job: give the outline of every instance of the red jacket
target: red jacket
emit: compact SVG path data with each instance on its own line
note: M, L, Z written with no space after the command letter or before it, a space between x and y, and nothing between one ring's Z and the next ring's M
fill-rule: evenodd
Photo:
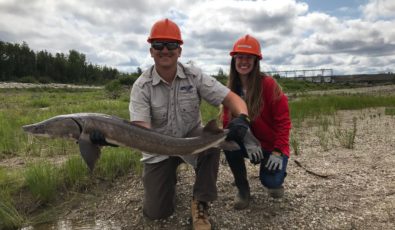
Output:
M264 106L259 115L255 119L251 121L251 129L254 135L261 143L263 150L272 151L276 148L289 157L290 153L289 140L291 125L288 102L287 96L282 92L280 96L275 97L275 91L277 84L273 78L267 76L262 78L262 84L263 90L262 94ZM223 118L223 127L226 128L229 122L229 112L228 108L224 107Z

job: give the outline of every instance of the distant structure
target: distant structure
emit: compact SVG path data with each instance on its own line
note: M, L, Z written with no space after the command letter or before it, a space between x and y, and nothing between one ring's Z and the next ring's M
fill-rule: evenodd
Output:
M295 78L296 77L305 77L324 76L333 76L333 69L302 69L300 70L296 70L276 71L270 71L265 73L269 73L268 74L273 76L276 75L282 77L287 77L285 78L291 77Z
M304 69L300 70L274 71L264 72L272 76L276 76L282 78L311 82L316 83L326 83L349 84L359 84L363 85L376 84L395 83L395 74L391 72L386 73L372 74L364 74L342 75L333 75L333 69Z

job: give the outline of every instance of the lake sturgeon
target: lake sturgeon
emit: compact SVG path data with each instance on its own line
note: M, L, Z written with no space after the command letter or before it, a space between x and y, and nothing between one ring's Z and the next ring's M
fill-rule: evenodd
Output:
M78 141L80 152L82 157L92 171L96 162L100 155L100 146L92 143L90 139L90 132L97 130L104 134L105 140L112 145L128 147L149 153L159 154L172 156L176 155L180 156L198 153L213 147L217 147L227 150L236 150L240 147L234 142L225 141L228 130L218 128L215 120L208 122L200 136L193 137L179 138L173 137L158 133L153 130L136 125L129 121L115 116L97 113L76 113L56 116L38 123L23 126L23 130L34 135L56 138L70 138Z

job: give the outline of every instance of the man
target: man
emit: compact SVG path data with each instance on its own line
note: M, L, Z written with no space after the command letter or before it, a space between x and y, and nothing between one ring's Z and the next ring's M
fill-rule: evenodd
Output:
M147 70L137 79L132 88L129 108L131 121L144 127L152 129L160 133L176 137L187 137L193 131L201 128L200 103L202 99L215 106L222 104L226 106L237 119L230 125L228 139L240 142L243 138L248 127L248 112L245 102L238 96L213 78L204 74L198 69L186 66L178 62L182 50L181 46L183 42L179 27L169 19L162 19L153 25L147 41L151 44L150 52L155 64ZM160 155L160 148L157 154L151 154L143 153L142 163L144 163L143 178L144 191L143 212L145 216L151 219L157 219L169 217L174 211L175 203L176 171L178 165L184 161L194 166L196 175L193 191L192 205L191 209L194 229L211 229L211 225L208 219L208 203L214 201L217 197L216 183L219 164L219 149L210 149L202 153L185 157L171 157Z

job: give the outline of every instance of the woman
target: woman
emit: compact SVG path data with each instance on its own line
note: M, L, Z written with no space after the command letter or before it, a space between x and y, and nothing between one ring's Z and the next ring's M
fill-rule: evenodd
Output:
M260 72L260 67L259 62L262 58L261 49L258 40L248 34L236 41L230 55L232 56L228 86L231 90L241 96L247 103L250 120L250 128L253 134L260 142L262 149L261 157L252 157L247 147L247 142L241 144L241 150L235 151L225 151L226 158L233 174L238 192L235 197L234 209L244 209L248 207L250 199L250 189L244 159L250 157L250 162L260 164L260 180L263 186L267 187L270 195L275 198L281 198L284 192L283 183L286 176L286 170L288 159L290 154L289 143L289 136L291 125L289 114L288 100L277 83L272 77ZM228 109L225 106L222 115L224 128L226 128L232 118Z

